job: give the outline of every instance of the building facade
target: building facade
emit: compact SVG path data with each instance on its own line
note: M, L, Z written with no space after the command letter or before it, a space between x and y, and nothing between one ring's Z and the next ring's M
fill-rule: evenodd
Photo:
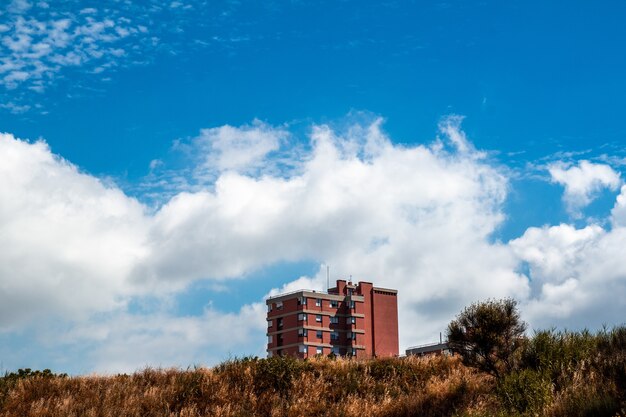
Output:
M289 355L301 358L307 358L318 354L327 355L332 353L357 357L382 357L397 356L399 352L397 306L397 290L374 287L372 283L360 282L355 285L345 280L337 280L336 287L330 289L326 292L303 290L271 297L266 301L268 309L267 318L268 356L281 355Z

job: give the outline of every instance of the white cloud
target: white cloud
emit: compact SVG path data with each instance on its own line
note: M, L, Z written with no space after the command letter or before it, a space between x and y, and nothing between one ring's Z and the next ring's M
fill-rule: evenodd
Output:
M457 115L453 115L445 118L439 123L440 132L447 136L451 143L456 147L459 152L464 153L470 151L474 151L473 146L467 139L466 135L460 128L462 122L464 117Z
M574 226L562 224L558 226L537 228L529 228L523 236L511 242L511 246L520 260L528 264L533 294L528 300L524 310L531 323L536 327L564 326L571 328L597 328L603 324L612 325L620 324L624 321L623 314L626 302L622 296L626 290L626 266L623 261L626 244L626 228L616 227L608 231L594 224L577 230Z
M81 70L85 73L93 73L96 68L111 70L117 67L149 62L156 48L153 42L155 33L165 34L174 30L171 26L158 24L153 16L160 10L153 7L155 2L102 2L101 7L81 8L79 2L58 2L52 7L46 2L31 2L24 0L13 0L0 7L5 11L0 10L0 86L12 91L23 86L22 92L34 91L40 93L63 77L63 73L70 68ZM175 21L188 11L184 6L178 10L169 12L176 15ZM20 96L10 97L15 101Z
M156 214L153 239L161 244L143 275L149 279L169 276L173 279L190 280L206 277L235 277L261 266L284 260L314 259L331 263L334 277L353 275L355 279L370 280L382 285L400 289L402 336L404 344L436 336L453 314L465 304L482 297L514 295L524 298L528 290L525 278L515 272L516 261L505 245L489 243L489 237L504 218L500 210L507 188L507 181L501 172L468 146L460 153L422 146L407 148L393 146L382 132L379 120L367 126L352 127L345 136L339 136L327 126L317 126L311 135L312 149L295 175L285 178L262 174L254 178L234 172L223 173L218 179L212 192L180 193ZM446 125L442 132L446 141L463 136ZM310 284L326 281L321 273Z
M431 145L395 146L382 130L380 118L339 131L325 125L312 127L309 151L290 157L295 168L286 173L276 169L275 155L289 154L288 131L259 122L239 127L227 126L203 131L187 150L198 155L198 169L214 169L215 182L177 194L161 207L152 211L117 189L81 172L66 161L54 156L43 142L28 143L4 134L0 139L0 246L7 249L0 252L0 327L6 331L44 317L63 317L69 322L68 343L94 343L88 366L100 369L134 369L144 363L168 365L198 357L209 362L225 352L263 351L263 304L246 305L239 313L228 314L208 307L203 316L177 317L165 307L139 314L130 312L127 304L144 296L165 299L196 281L241 278L262 267L284 261L311 260L331 265L331 279L349 276L399 290L401 347L435 339L454 315L470 302L490 297L515 296L521 303L533 327L580 323L592 326L603 320L615 324L623 311L626 271L622 263L626 238L622 192L613 211L613 230L591 225L581 229L566 225L530 229L509 244L493 241L493 234L504 219L503 205L509 186L505 170L474 149L454 119L445 119L440 126L440 138ZM317 274L287 283L281 290L325 287L326 278L323 266ZM252 338L233 336L232 343L218 347L221 335L210 330L232 328L242 319ZM165 162L152 163L152 170L159 169ZM145 347L140 356L134 347L139 344Z
M104 373L131 372L146 366L171 366L175 364L182 366L214 364L234 356L250 355L265 356L265 348L267 323L265 319L266 309L264 302L245 305L237 312L227 313L208 308L199 316L175 317L167 313L139 314L120 313L109 317L104 321L91 321L79 324L66 333L45 335L50 338L62 338L64 345L84 344L90 346L88 360L93 364L91 369L76 370L83 373L93 371Z
M203 129L198 137L193 140L193 151L198 153L204 157L198 168L199 173L227 171L253 172L264 164L267 155L272 152L278 150L280 146L289 136L286 130L274 128L256 119L252 125L237 127L227 125L216 128Z
M11 102L7 102L7 103L0 104L0 108L8 109L11 113L16 114L21 114L26 112L32 107L28 105L19 105L15 103Z
M111 47L130 35L140 33L139 29L127 20L120 17L111 18L98 16L95 9L89 9L91 13L81 13L77 15L70 12L65 13L51 12L45 16L36 15L30 16L18 14L3 23L3 32L0 63L0 84L9 89L14 89L23 84L27 87L35 87L36 91L41 91L54 80L58 73L68 67L79 67L89 63L98 66L114 63L124 55L123 47ZM13 9L17 10L17 4L21 5L19 10L24 10L24 1L14 1Z
M611 190L616 190L622 183L619 173L615 172L610 166L603 164L595 164L584 160L579 162L578 166L573 166L562 162L551 164L548 168L553 182L563 185L565 189L563 198L567 206L569 212L575 217L581 217L580 210L590 204L598 193L603 189L607 188Z
M523 295L528 291L524 277L514 272L514 260L503 245L488 243L488 237L503 219L500 206L506 194L507 179L487 162L466 148L464 153L420 146L408 148L394 146L380 129L380 119L370 124L350 127L342 137L326 125L312 130L310 153L300 161L299 169L287 177L271 175L273 162L263 163L265 155L279 145L285 132L263 124L214 130L208 135L211 153L218 149L217 162L226 152L237 161L231 168L258 167L255 177L231 170L223 171L211 189L179 193L152 216L138 203L52 155L44 143L29 144L4 135L3 140L3 222L11 225L2 246L14 249L3 253L3 279L9 281L4 326L41 314L88 315L95 312L120 311L133 296L169 294L198 279L222 279L238 277L271 263L309 259L326 261L333 265L333 276L344 274L400 289L402 334L405 343L437 333L453 313L467 302L486 296ZM239 159L240 142L246 142L255 157ZM206 149L206 143L195 141L198 150ZM439 303L438 311L431 309L435 299ZM6 278L18 273L19 282ZM418 327L409 325L417 321L424 323ZM467 261L471 259L481 259L480 264Z
M0 328L14 327L27 320L57 314L79 318L92 313L118 308L125 303L126 297L135 292L126 279L134 266L145 254L143 242L147 226L143 207L118 189L108 187L98 180L80 172L68 162L52 155L44 142L28 143L3 133L0 137L0 223L3 229L0 238L0 281Z
M621 187L621 193L617 196L616 201L611 213L611 217L613 225L619 227L626 227L626 185Z
M17 14L26 12L27 11L32 7L32 4L26 0L11 0L11 1L8 6L7 10L11 13L17 13Z
M52 86L68 90L83 88L93 81L103 82L107 77L89 77L89 74L99 74L105 71L110 73L125 67L149 64L161 53L176 54L188 43L183 38L191 25L210 25L216 20L231 19L230 30L235 30L240 22L233 22L231 14L224 12L240 6L231 2L215 7L199 7L203 2L196 0L189 2L171 2L171 8L157 0L136 2L112 0L100 1L93 7L87 7L79 1L57 1L50 4L44 1L6 0L0 6L0 93L4 93L6 99L22 105L40 101L46 103L47 97L34 95L43 93ZM214 42L205 42L205 46Z

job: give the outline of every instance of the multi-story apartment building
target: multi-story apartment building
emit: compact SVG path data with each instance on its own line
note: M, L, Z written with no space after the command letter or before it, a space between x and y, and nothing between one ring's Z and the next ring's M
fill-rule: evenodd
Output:
M279 355L290 355L300 358L304 358L321 354L326 355L330 353L359 357L374 357L397 356L399 352L397 308L397 290L374 287L372 283L360 282L355 285L344 280L337 280L336 287L330 289L326 292L303 290L271 297L267 300L268 344L268 356Z

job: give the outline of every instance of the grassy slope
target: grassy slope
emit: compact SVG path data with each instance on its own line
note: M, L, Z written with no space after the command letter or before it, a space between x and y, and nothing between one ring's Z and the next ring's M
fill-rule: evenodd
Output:
M302 361L285 358L231 360L211 369L177 370L148 369L131 375L70 377L41 374L10 375L0 379L0 416L274 416L465 416L522 415L569 416L626 416L626 328L602 334L541 332L530 339L520 354L516 369L499 380L464 365L458 357L375 359L367 361L333 360L326 358Z
M129 376L49 377L37 377L20 379L5 399L1 416L269 416L358 416L451 415L456 410L481 409L488 400L490 384L487 377L463 366L459 360L441 357L422 360L418 359L357 361L319 359L303 362L288 359L254 360L236 360L225 363L213 369L177 370L163 370L147 369Z

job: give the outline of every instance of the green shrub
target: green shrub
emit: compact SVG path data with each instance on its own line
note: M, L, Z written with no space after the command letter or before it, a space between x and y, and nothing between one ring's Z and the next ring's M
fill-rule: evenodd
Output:
M310 363L296 359L290 356L275 356L270 358L257 360L254 377L255 391L258 395L265 392L275 392L284 397L288 396L292 388L293 380L300 376L305 369L310 369Z
M447 334L448 344L453 352L460 355L466 365L477 368L494 376L499 377L513 369L516 364L516 353L525 341L524 335L527 325L521 320L516 301L509 298L500 300L491 300L475 303L466 308L448 325Z
M585 330L579 332L546 330L537 332L524 346L521 357L521 368L530 369L540 372L551 380L556 385L556 389L559 390L570 383L573 374L578 371L584 371L596 354L598 341L598 337Z
M621 394L621 399L626 401L626 327L623 326L615 328L609 332L605 331L599 335L598 348L598 354L595 361L595 365L602 376L609 380L614 382L618 390Z
M582 361L592 357L597 348L597 337L586 330L579 332L546 330L537 332L533 338L529 340L525 347L522 355L523 365L537 369L560 370L568 367L574 366Z
M529 369L524 369L519 371L514 371L506 375L498 382L497 389L497 394L505 408L509 411L523 414L527 413L532 414L540 413L543 408L552 401L553 393L553 387L549 379L541 372Z

